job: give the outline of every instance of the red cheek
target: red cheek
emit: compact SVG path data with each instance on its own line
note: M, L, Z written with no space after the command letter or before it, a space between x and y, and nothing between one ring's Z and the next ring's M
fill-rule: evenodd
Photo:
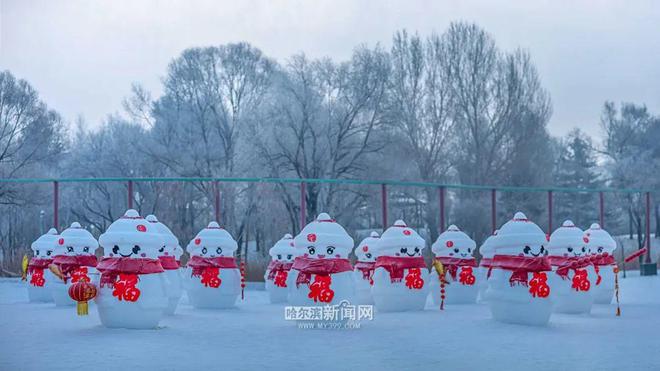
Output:
M340 258L340 255L338 254L335 255L336 258Z
M306 257L310 256L306 253L302 256Z
M170 254L168 252L164 252L164 255L167 256Z
M110 252L109 256L112 257L115 255L111 253Z
M525 255L523 253L519 253L518 255L519 257L523 257Z
M563 254L564 257L568 257L568 254L566 253Z
M400 253L395 253L395 256L400 256Z
M449 256L453 256L455 254L453 253L449 253Z
M146 253L143 253L139 256L143 257L146 257Z

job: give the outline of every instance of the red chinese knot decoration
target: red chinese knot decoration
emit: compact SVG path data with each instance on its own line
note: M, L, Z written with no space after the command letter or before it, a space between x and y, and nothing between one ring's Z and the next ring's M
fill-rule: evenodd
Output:
M590 282L588 279L588 275L586 270L582 269L577 269L579 270L575 270L575 274L572 279L572 288L576 291L589 291L590 287Z
M124 300L126 301L135 302L140 298L141 292L136 286L138 282L138 274L126 274L120 273L119 278L113 285L114 289L112 295L116 297L120 301Z
M284 288L287 287L286 282L288 275L288 271L282 270L281 271L277 271L276 275L274 279L274 285L278 287Z
M220 287L222 281L219 277L220 268L214 267L208 267L204 268L201 276L200 281L205 287L217 288Z
M550 293L550 288L547 282L547 276L545 272L533 272L533 276L529 282L529 291L533 297L537 297L544 298L548 297Z
M30 283L34 286L39 287L43 287L45 283L43 269L39 268L35 268L31 276Z
M475 284L476 280L476 279L473 273L473 269L474 268L465 266L461 268L461 272L459 276L459 282L463 285L468 285L470 286Z
M424 282L421 276L421 272L420 268L410 268L405 278L406 283L405 283L408 288L418 290L423 288Z
M89 282L91 281L88 275L88 268L83 266L82 266L77 269L71 273L71 281L72 283L83 282Z

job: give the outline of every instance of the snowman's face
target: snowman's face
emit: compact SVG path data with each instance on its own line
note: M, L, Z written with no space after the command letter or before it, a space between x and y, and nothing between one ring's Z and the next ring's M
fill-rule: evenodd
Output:
M567 246L564 251L564 256L567 257L578 257L585 256L589 255L589 250L586 246L582 245L580 246Z
M321 243L308 243L302 250L302 255L307 258L317 259L332 258L346 258L349 253L348 249L344 248L337 247L331 244Z
M233 257L233 250L222 246L221 244L207 243L202 243L196 247L193 253L195 255L206 258L227 257Z
M500 248L496 250L495 255L506 255L526 257L534 258L535 257L542 257L548 255L548 251L544 244L524 244L524 245L513 247Z
M173 245L163 244L158 250L158 255L161 256L176 256L175 253L176 248L177 250L177 245Z
M593 245L595 246L589 246L588 251L590 255L597 255L607 251L603 246L597 246Z
M34 250L33 253L35 257L45 259L49 259L53 257L53 249L36 249L38 250Z
M71 244L65 244L64 249L64 255L71 256L73 256L90 255L94 253L93 249L89 246L84 244L69 243Z
M445 254L447 256L463 259L470 258L472 257L473 249L470 247L463 246L461 247L456 246L452 246L450 247L446 247Z
M408 245L410 246L401 246L391 247L383 249L382 255L389 256L404 257L417 257L422 256L422 246Z
M272 260L275 261L286 263L290 263L294 261L295 257L294 253L290 251L288 252L281 252L272 256Z
M131 243L116 243L110 247L109 257L113 257L134 258L157 258L158 256L157 249L154 249L149 246Z

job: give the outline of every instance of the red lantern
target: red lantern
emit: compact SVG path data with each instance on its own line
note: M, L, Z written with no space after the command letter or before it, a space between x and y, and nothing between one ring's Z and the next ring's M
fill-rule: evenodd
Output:
M82 281L74 283L69 287L68 294L73 300L77 302L77 315L88 315L88 301L96 297L97 291L96 287L92 284L88 282Z

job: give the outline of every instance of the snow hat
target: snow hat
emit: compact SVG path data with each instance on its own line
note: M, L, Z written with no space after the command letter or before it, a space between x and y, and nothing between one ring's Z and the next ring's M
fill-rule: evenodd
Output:
M454 225L450 225L447 230L440 234L437 239L432 245L432 251L437 256L461 258L465 259L467 258L471 258L476 248L476 242Z
M494 238L499 232L499 230L495 230L492 235L486 238L486 239L482 244L479 249L480 255L484 258L492 258L494 255L494 251L492 247L493 242Z
M104 248L105 256L116 257L147 258L157 258L159 254L158 250L163 246L164 240L156 228L139 215L136 210L128 209L125 214L110 225L105 232L99 238L99 243Z
M70 227L61 232L60 237L58 240L58 250L57 255L94 255L95 251L99 246L98 242L89 231L81 227L80 223L74 221Z
M546 252L545 245L547 242L546 234L542 231L540 227L531 221L521 212L517 212L513 219L504 224L499 230L498 234L493 237L492 247L495 255L507 255L532 257L543 256Z
M608 232L601 228L598 223L593 223L584 233L586 245L590 253L593 254L607 253L611 255L617 246L616 242Z
M283 261L292 262L297 255L297 251L294 246L293 239L293 235L286 233L280 240L276 242L274 246L270 248L269 253L273 261Z
M46 233L42 235L30 245L35 257L45 258L49 258L55 255L51 254L56 248L57 243L59 238L57 230L54 228L50 228Z
M376 254L379 256L387 256L408 257L421 256L421 251L425 246L425 240L415 231L407 226L405 222L401 220L397 220L391 227L384 231L376 245Z
M587 250L585 246L584 232L579 228L570 220L567 220L563 222L562 226L556 229L551 235L547 245L549 255L554 256L572 257L577 256L582 256L586 255Z
M343 227L339 224L326 213L321 213L315 220L306 225L294 239L294 245L298 252L310 258L347 258L354 245L354 241L348 234Z
M202 229L188 245L187 250L191 255L211 258L216 257L233 257L234 253L238 247L237 243L229 232L219 226L218 222L212 221L206 228Z
M355 254L358 261L370 262L374 262L376 258L375 251L375 247L378 242L380 238L379 234L373 230L369 237L362 240L355 250Z
M155 227L157 233L159 233L165 244L159 249L160 256L166 256L170 255L175 256L175 249L179 246L179 242L177 238L167 226L159 221L155 215L151 214L146 217L146 219L151 225Z

